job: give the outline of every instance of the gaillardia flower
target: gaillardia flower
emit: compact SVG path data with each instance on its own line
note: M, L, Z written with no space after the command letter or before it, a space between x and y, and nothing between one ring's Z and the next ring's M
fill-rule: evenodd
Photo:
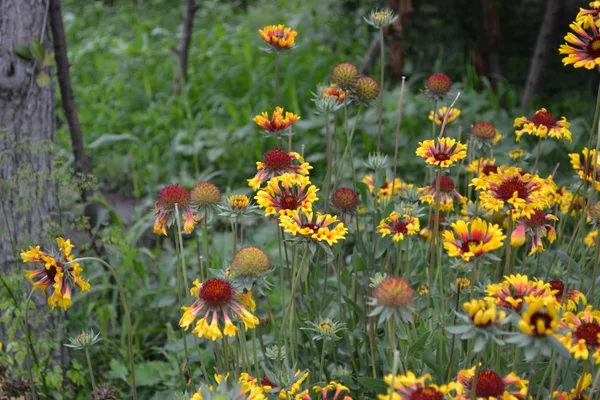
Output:
M536 337L554 335L558 328L559 322L557 302L547 302L542 298L537 298L536 300L529 304L527 308L522 314L521 318L518 323L518 327L520 331L529 336Z
M379 321L385 321L396 315L401 321L408 322L412 322L413 305L415 297L415 293L410 283L405 280L398 277L389 277L380 282L375 288L373 292L373 297L368 302L373 308L369 316L379 316Z
M514 124L514 128L521 127L523 128L515 131L516 137L516 142L520 141L520 138L525 134L533 135L542 138L548 137L558 139L564 138L570 142L572 141L572 135L569 129L571 125L564 116L559 122L550 112L548 112L544 107L536 112L530 120L523 116L515 119Z
M458 108L449 108L444 106L438 109L437 112L431 111L428 118L433 121L439 126L443 124L444 118L446 118L446 125L448 125L454 121L460 116L461 112ZM447 113L447 118L446 116Z
M202 283L195 279L189 294L198 297L190 307L181 307L184 313L178 325L187 330L199 315L203 315L196 323L193 333L211 340L222 339L224 334L228 336L235 336L239 328L234 325L230 316L243 322L246 330L254 328L259 324L258 318L251 313L256 307L251 291L245 294L237 292L227 280L215 278Z
M154 233L161 234L167 236L167 229L172 225L175 220L175 206L176 204L184 221L184 231L187 233L191 232L196 224L202 220L202 216L198 220L197 213L193 208L191 202L191 192L179 185L169 185L162 189L159 193L157 201L155 204L156 214L156 219L154 225Z
M392 235L392 242L398 242L404 240L406 235L414 235L420 232L420 223L418 218L407 215L403 215L394 211L387 217L382 219L378 227L383 238L388 235Z
M295 210L288 213L287 215L283 214L280 217L280 225L289 233L300 238L311 239L319 242L324 241L330 246L337 242L344 239L348 231L344 224L338 220L336 216L317 212L316 216L311 212L304 212L300 210Z
M508 154L510 159L514 161L518 161L524 158L525 154L524 150L522 149L517 149L510 151Z
M332 83L338 86L344 90L351 90L355 88L358 78L358 69L353 64L349 63L342 63L337 65L332 69L330 79Z
M332 194L331 199L331 203L336 210L341 214L354 214L358 205L359 201L358 193L349 188L343 187L338 189Z
M373 10L369 13L368 17L363 17L366 22L370 25L378 29L385 27L390 25L398 19L398 17L390 8L385 8L380 10Z
M329 86L319 86L317 92L312 100L314 101L319 113L328 112L332 112L336 111L345 105L348 98L348 92L333 84Z
M191 191L191 204L195 209L200 210L208 208L214 207L221 202L222 195L220 189L214 184L210 182L199 182Z
M479 158L481 159L473 160L466 168L466 172L470 172L477 175L481 174L486 176L492 173L497 173L498 169L495 159L485 158Z
M548 283L536 280L532 281L525 275L518 274L504 277L504 281L497 284L491 284L487 286L486 291L489 297L495 300L498 306L513 310L520 312L524 304L530 304L539 298L543 298L546 303L555 302L553 295L555 292Z
M422 193L420 200L423 203L428 203L435 207L436 199L439 199L441 211L454 211L454 204L453 197L456 197L459 201L463 201L463 196L459 194L455 187L454 181L449 177L444 175L436 179L428 186L418 189L418 193ZM438 184L439 179L439 194L437 190Z
M564 305L564 309L571 312L576 311L580 302L584 305L587 305L587 300L584 294L577 290L572 289L567 291L565 298L566 304ZM555 299L558 304L562 304L565 284L559 280L551 280L547 282L550 286L550 289L554 294Z
M497 173L492 173L486 176L482 175L473 179L472 184L476 189L480 191L479 198L484 209L499 212L503 210L512 215L513 220L523 217L530 217L534 214L535 210L542 210L551 205L550 201L555 192L555 183L550 179L543 179L536 175L522 172L519 168L513 167L499 167Z
M446 74L442 73L437 73L430 76L425 83L426 93L434 99L441 100L450 92L452 84L451 80Z
M432 377L428 374L418 377L411 371L407 371L406 375L395 375L389 374L383 378L388 387L386 395L378 395L378 400L442 400L453 391L457 389L457 384L451 381L449 384L440 386L433 384L427 383Z
M558 218L551 214L546 214L540 210L535 210L529 218L525 217L519 219L517 227L512 232L510 242L511 246L520 247L525 243L527 235L529 235L531 239L531 248L528 255L530 256L534 254L545 250L542 240L543 237L547 238L550 243L553 243L556 239L555 227L546 222L557 220Z
M485 349L488 342L492 340L498 344L503 344L501 337L504 333L500 329L500 325L507 321L505 310L498 310L494 300L490 298L482 299L472 299L462 305L466 314L457 314L457 318L463 322L458 325L446 327L447 331L458 336L464 340L473 340L474 345L472 349L475 353L479 353Z
M506 316L505 311L498 311L494 299L488 298L484 300L478 299L472 299L468 302L463 303L463 307L469 318L472 321L473 325L479 328L485 328L491 326L496 326L502 323Z
M254 116L253 121L263 129L267 135L274 135L278 136L291 134L291 126L301 118L297 115L290 112L286 112L284 117L284 109L281 107L276 107L270 119L267 112L264 112L260 115Z
M571 312L567 312L563 317L559 327L563 333L560 338L561 343L574 355L575 359L582 359L587 360L591 352L596 364L600 364L600 311L592 309L592 306L587 306L584 311L575 314Z
M318 199L316 195L317 190L316 186L312 185L308 176L304 176L287 173L277 176L271 179L264 188L258 191L255 197L260 208L265 208L265 215L288 215L295 210L302 210L306 212L312 211L312 204Z
M590 10L581 8L576 17L574 22L582 22L584 28L588 28L591 21L597 21L600 13L600 1L590 1L589 4ZM590 20L587 16L591 16L593 18Z
M277 25L268 25L258 31L263 40L268 46L265 50L275 51L288 50L295 46L295 40L297 35L296 31L282 24Z
M433 140L427 140L418 143L420 147L416 149L416 154L425 160L426 163L440 168L448 168L456 162L466 157L466 150L467 146L452 138L447 137L437 138L437 143Z
M248 373L242 372L237 383L230 385L227 381L229 374L224 377L221 375L215 375L216 386L204 384L193 395L190 400L264 400L268 400L264 393L269 391L258 382L257 378L252 377Z
M376 80L367 76L364 76L357 79L355 88L353 93L357 101L358 101L364 104L368 104L374 100L378 98L380 89L378 84Z
M520 378L513 372L504 377L501 376L493 370L485 369L478 370L476 382L474 386L475 365L474 367L460 371L457 378L457 382L462 386L462 390L459 390L459 395L453 398L455 400L466 400L471 399L473 390L475 391L475 398L478 400L517 400L526 398L529 382Z
M477 218L472 221L468 222L461 220L451 224L452 230L445 231L443 235L444 237L443 247L447 250L450 257L459 257L466 261L483 256L503 246L503 241L506 237L498 225L492 224L485 221L480 218Z
M497 143L501 138L501 136L496 129L492 123L486 122L477 122L472 126L471 131L471 136L480 140L488 141L492 141L493 143Z
M309 390L305 390L302 392L296 395L295 399L298 400L352 400L351 396L344 395L344 398L341 397L342 393L347 392L351 392L349 388L335 381L331 381L330 383L324 386L314 386L313 389L319 396L314 398L309 394ZM329 396L331 393L332 397Z
M572 64L574 68L584 67L587 69L593 69L600 64L600 35L592 15L587 15L582 21L569 24L574 33L570 32L563 38L570 44L562 44L559 49L559 53L568 55L561 60L565 66ZM589 33L583 25L587 26Z
M590 387L592 383L592 374L585 374L578 379L573 389L569 393L562 391L553 391L552 398L559 400L592 400L591 394L584 394L585 390Z
M582 151L583 159L582 163L579 153L570 153L569 156L571 164L581 179L591 183L593 182L595 190L600 191L600 156L596 155L596 150L585 147Z
M31 247L26 251L21 251L21 258L24 263L34 262L42 264L41 267L35 270L26 270L25 273L34 290L39 288L43 293L48 287L52 286L53 292L47 301L49 306L53 308L58 306L66 309L72 305L72 284L76 285L82 292L90 290L90 284L82 276L82 269L79 263L70 263L74 258L70 251L75 247L69 240L60 237L56 239L58 246L58 254L52 255L40 250L40 246Z
M254 246L251 246L240 249L233 258L231 264L231 272L232 276L243 275L260 276L271 269L271 260L264 250Z
M314 168L308 164L298 152L287 152L281 149L274 149L265 154L262 162L256 162L258 172L253 178L248 180L248 184L253 190L257 191L264 182L271 179L276 176L282 175L286 173L301 175L309 175L309 170Z

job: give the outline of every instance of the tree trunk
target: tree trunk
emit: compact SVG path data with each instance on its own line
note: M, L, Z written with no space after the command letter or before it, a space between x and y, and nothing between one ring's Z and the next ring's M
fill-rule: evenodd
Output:
M398 18L387 30L389 41L389 67L392 78L400 81L403 75L404 59L403 31L408 19L409 14L414 11L412 0L387 0L388 8L392 9L398 16Z
M0 273L5 273L13 266L20 266L19 251L31 244L40 244L47 241L47 236L52 229L53 212L55 208L53 165L53 145L55 141L54 96L52 84L42 87L37 86L36 79L41 69L38 61L23 61L15 55L15 47L19 45L27 46L31 41L40 41L48 53L51 49L48 32L48 3L42 0L0 0Z
M563 10L565 4L565 0L549 0L546 6L543 18L538 35L534 52L530 64L522 100L522 106L525 114L529 114L529 104L531 99L537 92L542 75L544 65L552 45L551 41L553 33L559 13Z
M497 0L480 0L480 29L478 45L478 50L475 56L475 62L478 75L483 76L487 76L490 80L495 91L501 77L501 72L499 52L500 32L500 22L498 9L499 5Z
M182 90L187 80L188 59L193 29L194 16L198 8L195 0L183 0L182 25L182 34L179 46L176 51L178 58L179 65L176 74L175 91L178 95Z

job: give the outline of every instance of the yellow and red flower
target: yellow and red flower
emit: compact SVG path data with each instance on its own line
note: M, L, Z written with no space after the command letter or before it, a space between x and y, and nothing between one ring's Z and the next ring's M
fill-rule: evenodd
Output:
M559 219L551 214L544 214L544 212L540 210L535 210L529 218L525 217L518 220L517 228L512 231L510 242L511 246L520 247L525 243L527 235L529 235L531 239L531 249L528 255L530 256L538 252L541 252L545 250L542 239L544 236L552 244L556 239L556 232L554 226L550 225L547 221L554 221Z
M425 160L427 164L433 165L442 168L447 168L456 162L466 157L466 150L467 146L452 138L447 137L437 138L437 143L433 140L426 140L422 142L419 142L420 147L416 149L416 154Z
M261 37L270 48L274 50L287 50L292 48L295 44L295 40L298 32L282 24L278 25L270 25L258 30Z
M393 235L392 238L393 242L398 242L404 240L405 235L414 235L418 233L420 228L420 223L418 218L407 215L403 215L394 211L387 217L382 219L378 227L382 237L389 235Z
M489 284L486 289L488 296L496 301L498 306L513 310L520 312L524 304L531 304L538 298L543 298L546 303L555 302L554 294L558 291L552 289L550 285L541 281L536 280L532 281L525 275L518 274L504 277L504 281L497 284Z
M573 32L569 32L563 39L570 44L562 44L559 49L559 53L568 55L561 60L565 66L572 64L574 68L584 67L587 69L593 69L600 64L600 35L595 22L592 16L588 14L579 21L570 24L570 27Z
M255 197L260 208L265 208L265 215L288 215L295 210L301 210L305 212L312 212L312 204L318 199L316 195L317 190L316 186L312 185L308 176L304 176L287 173L272 178L264 188L258 191Z
M395 178L393 186L390 180L386 177L385 181L378 190L376 202L388 201L398 195L406 192L406 190L412 188L414 184L409 184L404 182L399 178ZM374 194L374 189L375 181L372 175L366 175L362 180L368 187L371 194Z
M198 217L198 213L194 209L192 205L192 194L185 188L178 185L169 185L162 189L159 193L157 201L155 204L156 214L156 218L154 224L154 233L167 236L167 228L171 226L175 220L175 216L176 212L175 208L176 204L184 222L184 231L189 234L196 224L202 221L203 217Z
M292 125L297 122L301 117L290 112L286 112L284 117L284 109L281 107L276 107L270 119L267 112L264 112L260 115L254 116L253 121L262 128L269 134L281 134L290 130Z
M542 138L548 137L558 139L564 138L570 142L572 141L572 134L569 129L571 125L564 116L559 121L549 112L544 107L536 112L530 120L523 116L515 119L514 124L514 128L523 127L523 128L515 131L516 137L516 141L519 142L522 136L525 134L533 135Z
M571 312L576 311L580 302L584 305L587 305L587 300L584 294L577 290L572 289L567 291L565 299L566 303L564 306L565 310ZM550 286L550 291L555 292L554 296L557 302L562 305L565 284L559 280L551 280L547 282Z
M320 395L318 399L323 400L328 400L330 399L329 395L332 394L331 400L352 400L351 396L344 395L344 397L339 397L345 392L350 392L349 388L335 381L331 381L330 383L324 386L314 386L313 391ZM300 393L295 396L295 400L317 400L316 396L314 399L309 393L308 389Z
M440 386L426 382L431 380L431 376L428 374L418 377L411 371L407 371L406 375L395 375L389 374L383 378L388 387L387 393L378 395L378 400L442 400L448 395L457 389L458 385L456 382L451 382L446 385Z
M563 317L559 327L564 331L559 339L568 350L574 355L575 359L582 359L587 360L591 352L596 364L600 364L600 311L594 310L592 306L587 306L584 311L575 314L571 312L567 312Z
M526 310L522 313L521 318L518 323L519 330L526 335L533 337L543 337L555 335L559 326L558 305L555 301L548 302L543 298L537 298L529 304Z
M583 22L583 27L587 29L589 26L590 18L589 20L588 15L592 17L592 21L597 21L600 13L600 1L591 1L589 4L590 10L581 8L576 17L574 22Z
M279 225L283 227L285 231L293 235L321 242L324 241L330 246L339 241L344 239L348 231L344 224L337 219L337 217L329 214L316 213L316 218L313 212L304 212L300 210L295 210L286 215L281 215Z
M479 158L481 159L474 160L466 167L466 171L478 175L484 175L486 176L492 173L497 173L498 169L495 159L485 158Z
M252 179L248 179L248 184L253 190L257 191L264 182L271 179L276 176L282 175L286 173L301 175L309 175L309 170L313 168L309 163L305 162L303 157L298 152L287 152L281 149L274 149L265 154L262 161L256 162L258 172Z
M473 387L473 382L476 368L474 367L460 371L456 380L462 387L457 396L452 399L457 400L467 400L472 398L472 391L475 390L475 398L478 400L517 400L526 398L528 387L528 380L520 379L513 371L503 377L494 371L489 369L478 370L475 387Z
M481 328L500 325L504 320L506 316L506 312L502 310L498 311L495 301L489 297L484 300L478 299L473 299L463 304L464 311L466 311L474 326Z
M82 276L82 269L79 263L70 263L75 257L71 252L74 246L69 240L60 237L56 239L58 246L58 255L53 255L40 250L40 246L32 247L31 245L27 251L22 250L20 255L24 263L34 262L42 264L42 267L35 270L26 270L25 274L30 283L32 284L33 290L39 289L43 292L52 285L53 292L47 301L49 306L53 308L58 306L66 309L72 305L72 285L77 286L82 292L90 290L90 284Z
M451 79L446 74L442 73L437 73L430 76L427 80L425 84L426 91L428 95L434 99L441 100L449 93L451 89L452 83Z
M581 179L594 184L594 188L598 191L600 191L600 155L596 155L596 149L587 149L587 147L582 150L583 162L581 160L579 153L570 153L569 155L571 164Z
M552 398L559 400L587 400L593 398L589 395L584 394L584 391L591 386L592 382L592 375L588 373L589 374L585 374L579 378L575 386L569 393L562 391L561 392L557 391L553 392ZM600 3L599 1L595 3Z
M461 110L454 108L449 108L444 106L438 109L437 112L432 111L431 110L428 119L434 121L436 125L441 126L447 113L446 125L448 125L457 119L461 115Z
M471 136L476 139L485 143L489 143L496 144L501 140L502 136L494 126L494 125L488 122L477 122L472 126L471 131Z
M190 295L198 297L190 307L182 306L184 313L179 322L179 326L187 330L199 315L203 315L196 323L193 333L211 340L222 339L223 335L236 336L238 329L234 324L232 318L242 321L246 330L254 328L259 324L258 318L252 312L256 306L251 293L238 293L228 281L214 277L201 284L198 279L194 281L193 286L190 290Z
M457 198L460 203L465 198L457 192L454 182L449 176L440 176L431 183L431 185L418 189L418 193L422 193L420 200L423 203L427 203L434 206L439 198L440 208L441 211L454 211L454 204L453 197ZM439 179L439 194L437 190L438 183Z
M538 176L523 172L517 167L499 167L497 173L492 173L486 176L482 175L473 179L471 185L480 191L479 197L483 208L497 212L504 210L512 216L513 220L524 217L531 217L536 210L542 210L549 206L551 200L555 194L555 183L550 179L543 179Z
M503 246L503 241L506 237L498 225L489 223L477 217L474 221L467 222L459 220L451 225L452 229L444 231L444 238L443 247L447 250L450 257L461 257L464 261L469 261L474 258L480 257Z
M369 316L379 316L379 321L387 320L395 315L400 321L408 322L412 322L413 305L415 298L415 292L409 282L396 276L392 276L384 279L376 286L373 292L373 296L368 302L373 308Z

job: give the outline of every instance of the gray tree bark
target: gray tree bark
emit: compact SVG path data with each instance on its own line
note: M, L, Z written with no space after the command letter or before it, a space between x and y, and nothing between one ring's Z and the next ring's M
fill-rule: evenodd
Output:
M31 41L40 41L48 53L52 48L49 38L47 0L0 0L0 273L5 273L14 266L21 268L19 252L28 246L47 242L48 236L56 227L53 223L56 202L53 169L53 147L55 140L54 95L52 84L41 88L36 84L36 77L42 69L38 62L19 59L15 54L15 46L28 46Z

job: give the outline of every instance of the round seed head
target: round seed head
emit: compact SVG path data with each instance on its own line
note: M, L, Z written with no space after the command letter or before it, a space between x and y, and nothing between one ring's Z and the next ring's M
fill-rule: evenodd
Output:
M271 261L265 251L257 247L245 247L237 252L232 261L231 266L231 271L233 275L251 275L258 276L263 274L271 268Z

